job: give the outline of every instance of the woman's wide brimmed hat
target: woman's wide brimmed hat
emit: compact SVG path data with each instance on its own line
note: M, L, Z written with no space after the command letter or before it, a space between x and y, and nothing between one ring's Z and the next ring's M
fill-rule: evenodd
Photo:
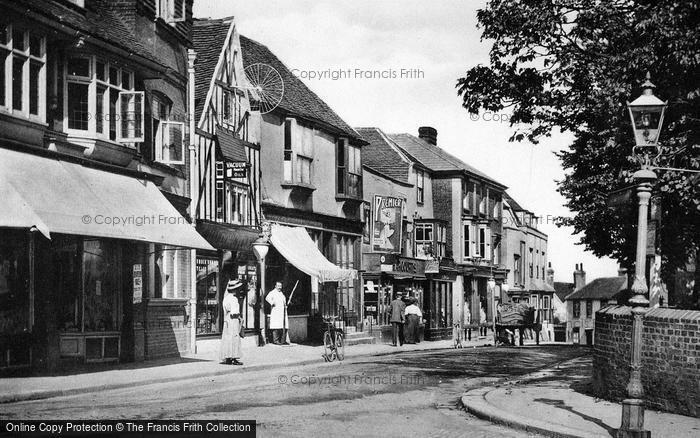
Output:
M227 290L228 292L232 292L242 287L243 285L242 281L241 281L237 279L233 280L233 279L228 282L227 286Z

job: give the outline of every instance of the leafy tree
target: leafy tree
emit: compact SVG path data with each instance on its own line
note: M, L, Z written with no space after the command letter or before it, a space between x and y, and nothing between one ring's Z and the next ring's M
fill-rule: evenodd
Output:
M489 65L476 65L457 81L458 94L463 98L463 107L470 112L511 110L512 141L536 142L556 129L573 133L574 141L558 154L567 174L558 189L567 200L567 206L577 214L570 223L586 248L598 256L611 256L628 268L633 268L636 248L636 197L626 209L612 209L605 205L608 192L633 184L632 175L641 163L632 157L633 137L626 103L641 94L639 87L648 71L657 87L656 94L669 102L661 138L662 153L655 165L700 170L700 2L678 0L490 0L485 8L477 12L483 40L492 41ZM662 258L664 280L672 288L674 273L694 259L696 276L692 304L697 306L700 287L700 199L698 192L699 174L660 170L652 194L658 199L661 215L657 242Z

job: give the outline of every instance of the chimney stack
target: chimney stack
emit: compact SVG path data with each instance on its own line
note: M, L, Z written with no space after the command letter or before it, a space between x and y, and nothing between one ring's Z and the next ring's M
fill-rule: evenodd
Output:
M419 138L420 138L429 143L433 145L437 145L437 131L434 127L424 126L418 129L419 134Z
M586 274L583 268L583 263L581 263L576 265L576 269L573 274L574 280L574 290L577 290L583 287L586 283Z

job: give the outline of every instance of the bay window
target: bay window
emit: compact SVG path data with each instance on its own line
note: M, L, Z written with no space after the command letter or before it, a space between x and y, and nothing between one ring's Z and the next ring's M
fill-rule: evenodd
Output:
M417 258L426 258L432 254L433 234L433 223L415 223L415 254Z
M46 73L46 38L22 28L14 24L0 25L0 111L5 112L34 121L43 123L45 119Z
M134 73L104 60L93 55L70 55L65 63L64 72L64 109L65 125L69 134L79 136L87 136L124 143L144 142L144 92L135 90Z

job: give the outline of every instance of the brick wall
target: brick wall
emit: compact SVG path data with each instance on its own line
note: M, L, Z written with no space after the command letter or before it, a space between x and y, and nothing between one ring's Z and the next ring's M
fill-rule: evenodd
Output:
M658 308L649 310L644 319L642 346L642 378L646 402L649 407L695 417L700 417L700 311L693 311ZM616 400L626 399L626 386L629 380L631 335L632 320L630 308L622 306L610 306L596 313L593 382L593 389L599 397Z
M434 217L440 219L448 221L446 233L447 242L446 243L446 247L450 252L453 248L452 243L452 198L451 179L433 179L432 184Z

